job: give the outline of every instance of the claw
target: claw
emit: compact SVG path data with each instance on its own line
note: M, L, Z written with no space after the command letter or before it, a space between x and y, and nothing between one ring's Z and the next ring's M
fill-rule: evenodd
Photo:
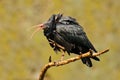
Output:
M55 66L57 67L58 66L58 62L54 62Z

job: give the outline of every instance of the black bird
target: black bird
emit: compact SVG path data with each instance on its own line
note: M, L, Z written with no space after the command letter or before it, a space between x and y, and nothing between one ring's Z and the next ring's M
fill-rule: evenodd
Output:
M61 14L53 14L46 23L45 23L38 25L39 29L43 29L44 30L44 34L49 42L51 47L57 52L57 51L61 51L62 50L66 52L70 55L70 53L79 54L77 55L83 54L89 51L90 50L95 51L93 52L97 52L93 45L91 43L86 35L86 33L84 31L82 26L80 25L79 24L76 20L76 19L73 18L69 16L64 16ZM89 57L86 57L81 59L83 63L90 67L92 67L92 63ZM99 58L95 57L90 57L93 59L97 61L99 61Z

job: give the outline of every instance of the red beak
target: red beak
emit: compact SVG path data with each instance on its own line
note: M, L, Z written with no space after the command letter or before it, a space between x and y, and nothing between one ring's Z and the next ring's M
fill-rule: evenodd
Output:
M35 26L37 27L35 28L44 29L44 24L39 24Z
M31 38L35 35L35 33L39 31L44 29L44 24L39 24L34 26L31 28L35 28L35 31L32 33Z

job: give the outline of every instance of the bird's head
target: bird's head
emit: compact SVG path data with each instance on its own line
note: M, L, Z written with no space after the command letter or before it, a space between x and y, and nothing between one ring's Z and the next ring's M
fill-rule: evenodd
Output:
M62 16L62 14L56 14L58 15L53 14L48 20L47 22L41 24L37 24L39 25L34 26L35 30L32 34L31 37L32 38L35 33L41 30L47 31L50 30L55 29L56 25L56 24Z

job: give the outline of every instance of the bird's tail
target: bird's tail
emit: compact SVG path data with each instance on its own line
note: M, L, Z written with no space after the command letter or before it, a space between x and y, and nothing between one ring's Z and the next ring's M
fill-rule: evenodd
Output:
M82 60L83 64L85 64L89 67L92 67L92 63L90 59L91 58L86 58L88 57L80 59Z
M90 58L87 57L85 58L80 59L82 60L83 64L85 64L89 67L92 67L92 60L91 62ZM97 61L99 61L101 60L97 57L90 57L93 59Z

